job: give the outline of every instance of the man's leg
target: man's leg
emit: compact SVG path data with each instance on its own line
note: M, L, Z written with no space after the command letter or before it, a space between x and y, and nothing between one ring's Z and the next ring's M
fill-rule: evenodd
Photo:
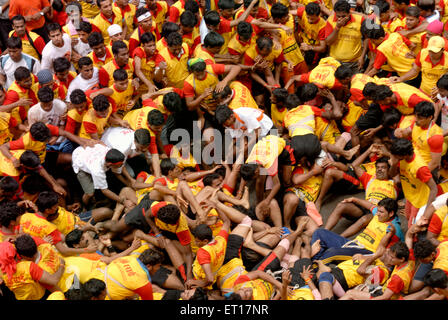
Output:
M343 178L343 174L344 172L338 169L335 169L331 168L326 170L325 170L319 195L315 203L317 209L319 212L322 206L323 202L323 201L326 195L335 181L339 181Z
M298 204L299 206L300 199L295 193L291 192L287 192L284 197L283 200L283 211L284 217L283 215L284 222L284 226L288 228L290 228L290 223L292 218L296 211Z
M317 229L313 234L311 240L311 256L313 260L320 260L324 253L331 248L341 248L344 244L348 242L349 240L335 233L325 229Z
M369 223L372 220L373 216L372 214L366 214L360 218L353 224L341 233L341 236L348 238L354 235L365 228Z
M324 227L324 229L330 230L334 228L342 216L348 215L348 216L357 218L361 217L363 213L361 209L355 205L351 203L347 203L339 202L336 207L330 215Z

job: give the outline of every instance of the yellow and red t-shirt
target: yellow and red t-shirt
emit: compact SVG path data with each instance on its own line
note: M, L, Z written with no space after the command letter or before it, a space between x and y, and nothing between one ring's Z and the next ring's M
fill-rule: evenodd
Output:
M97 133L100 138L101 136L108 125L109 118L112 113L112 109L113 108L109 107L108 115L104 118L97 117L96 111L92 108L85 113L83 117L79 135L82 138L91 139L91 134Z
M415 64L421 69L422 77L422 81L420 87L421 90L428 95L432 95L431 94L432 89L436 87L436 83L441 76L448 72L448 52L445 50L439 62L433 64L430 58L428 49L422 49L417 55L415 60Z
M448 240L448 218L447 220L448 212L448 208L447 206L443 206L435 211L431 218L431 220L428 227L428 231L429 231L434 234L437 235L437 240L442 242Z
M100 85L104 87L108 87L112 86L114 82L113 75L114 71L120 69L122 69L126 71L129 79L133 79L134 70L134 66L133 59L130 58L128 62L125 66L121 67L119 67L115 60L115 59L107 63L100 68L98 73L99 81Z
M213 63L206 66L205 75L204 79L200 80L195 77L194 73L192 73L185 79L184 84L184 93L185 97L193 98L201 95L208 88L214 88L219 82L218 75L224 74L225 70L225 64L217 64ZM209 104L214 102L212 95L212 93L203 100L204 103Z
M325 39L325 31L326 21L320 16L316 23L311 24L308 19L304 6L297 8L297 13L298 21L301 31L300 29L299 35L302 39L304 43L311 45L317 45Z
M81 128L82 120L87 110L85 110L81 113L79 113L77 109L73 108L67 112L65 131L69 132L75 135L78 135L80 128Z
M57 210L58 210L58 215L56 219L50 221L52 222L63 235L66 235L72 231L76 228L83 226L87 223L83 221L78 217L78 216L73 213L68 211L64 208L59 206Z
M179 57L175 57L169 50L168 47L163 47L159 49L159 54L156 59L156 66L159 66L160 62L165 61L167 65L166 72L166 76L168 80L168 86L175 87L180 89L183 88L184 80L188 77L189 73L188 71L187 62L190 56L190 50L187 44L183 42L182 46L182 50Z
M104 16L104 14L100 12L93 20L91 20L92 27L92 31L101 33L104 39L104 43L107 44L109 43L110 39L108 31L108 27L114 24L117 24L122 27L123 25L123 18L121 14L115 10L113 10L113 14L110 20Z
M148 125L147 120L148 113L153 110L158 110L154 107L147 106L139 109L133 110L129 112L124 116L123 120L128 122L132 130L136 130L142 128L147 129L151 136L151 141L148 150L151 154L156 154L158 153L156 141L156 134L150 128Z
M21 87L15 80L8 89L6 93L5 102L4 100L4 105L8 105L16 102L22 99L31 99L33 104L33 105L38 103L37 94L33 89L33 85L28 89ZM11 115L16 119L18 124L23 123L27 118L27 114L30 106L18 106L11 111ZM32 74L33 84L37 81L37 77Z
M380 200L387 198L397 199L398 189L393 179L387 180L380 180L366 172L365 171L359 179L364 187L366 191L365 192L365 199L372 203L372 204L377 205Z
M96 67L99 69L101 69L104 65L108 63L114 59L113 55L110 49L106 46L105 50L106 52L104 59L99 59L96 55L94 51L91 51L87 56L91 58L93 62L94 67Z
M46 236L51 236L53 240L53 245L61 241L62 241L63 236L61 232L57 228L55 225L48 221L42 216L36 213L24 213L20 218L20 227L23 231L23 232L42 239Z
M432 121L428 128L422 128L414 124L412 130L412 140L415 150L421 157L426 164L429 164L432 158L431 153L443 153L445 148L446 153L446 146L444 147L444 142L443 131L441 127L440 127Z

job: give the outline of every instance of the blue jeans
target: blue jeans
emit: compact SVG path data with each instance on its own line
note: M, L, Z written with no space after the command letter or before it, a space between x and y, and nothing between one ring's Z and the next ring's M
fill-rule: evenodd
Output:
M347 242L351 241L331 231L324 229L317 229L312 236L311 242L311 246L318 240L320 240L320 250L317 254L312 257L312 260L322 260L323 264L328 264L334 261L342 261L351 259L352 256L356 254L372 254L372 251L364 249L357 247L350 247L342 248Z

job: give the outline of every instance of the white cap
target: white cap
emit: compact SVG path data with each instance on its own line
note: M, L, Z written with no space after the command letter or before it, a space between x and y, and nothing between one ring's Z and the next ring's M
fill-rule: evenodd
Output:
M113 36L121 32L122 32L122 28L117 24L112 24L112 25L108 27L107 31L108 31L109 36Z
M150 12L149 11L137 17L137 22L140 22L152 16Z

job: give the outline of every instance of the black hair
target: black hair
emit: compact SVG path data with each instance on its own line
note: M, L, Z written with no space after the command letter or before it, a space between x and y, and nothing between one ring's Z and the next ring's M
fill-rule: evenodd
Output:
M393 155L404 156L412 156L414 153L414 149L411 141L408 140L403 138L398 138L400 139L395 139L392 143L391 149L390 150Z
M395 216L398 210L398 205L397 201L391 198L384 198L378 202L377 206L380 206L385 208L387 212L393 212Z
M405 13L406 15L418 18L420 15L420 11L421 11L419 7L417 6L411 6L407 8Z
M416 259L423 259L427 258L434 252L435 252L437 247L429 240L425 238L426 239L421 239L417 241L414 245L414 255Z
M104 95L100 94L96 96L92 99L93 108L97 111L100 112L107 110L110 106L110 103L108 99L109 98Z
M386 34L384 28L380 25L373 22L371 22L371 26L367 29L369 30L366 35L367 38L372 39L379 39L385 37ZM366 23L368 23L367 21L366 19Z
M135 130L134 135L134 140L139 144L144 146L149 145L151 140L151 136L148 130L144 128L140 128L140 129Z
M99 279L93 278L92 278L83 284L83 287L88 296L88 299L91 299L93 297L97 298L98 297L106 290L106 285L104 281Z
M433 0L431 2L423 0L418 0L417 5L418 8L423 11L431 11L431 12L435 10L435 1Z
M37 253L37 246L33 238L28 234L22 234L16 238L15 243L16 250L19 255L24 257L31 258Z
M286 17L284 16L288 16L289 12L288 7L279 2L277 2L273 4L270 11L273 19L280 19Z
M161 251L154 249L146 249L146 250L142 252L138 259L145 265L149 265L153 266L162 263L164 259L164 255Z
M8 38L6 42L6 47L9 49L22 49L22 41L19 37L13 36L12 36Z
M387 128L399 123L399 122L401 119L402 115L400 111L398 109L394 108L389 108L384 111L382 120L383 124L383 126Z
M375 161L375 165L377 165L381 163L386 163L388 166L389 168L390 166L388 159L389 161L389 157L384 156L380 158Z
M395 253L396 257L396 258L400 259L404 258L406 262L409 259L410 251L406 244L404 242L400 241L390 247L390 250Z
M244 38L246 39L250 39L252 35L253 31L253 28L251 24L245 21L241 21L243 22L239 22L236 29L239 36Z
M39 156L38 158L37 154L30 150L25 150L27 151L23 152L19 159L21 164L29 168L36 168L41 164L40 161Z
M189 73L190 72L201 72L205 70L206 68L206 63L203 61L199 61L195 63L191 66L188 66Z
M45 179L42 177L37 173L32 173L28 175L27 175L23 182L21 186L23 191L30 194L35 195L45 190L49 190L49 188L47 187Z
M23 66L19 66L14 72L14 77L16 81L21 81L26 79L30 77L31 75L31 73L29 69Z
M223 37L223 36L216 32L212 31L205 36L203 45L207 48L221 47L224 45L225 41Z
M194 0L188 0L186 1L185 2L184 9L187 11L189 11L195 14L198 13L200 8L198 2L197 2Z
M305 11L308 16L312 15L319 16L321 12L320 6L315 2L309 2L305 7Z
M218 7L220 10L233 9L235 8L235 4L234 0L219 0L218 3Z
M351 8L349 2L345 0L338 0L334 5L334 11L337 12L342 12L349 13Z
M259 0L244 0L243 2L243 6L245 9L249 7L249 5L254 1L258 3L254 6L259 6Z
M40 212L44 212L47 209L49 209L55 205L58 204L59 198L59 197L57 193L53 191L44 191L39 194L37 199L35 203L37 207Z
M101 8L101 3L105 1L111 1L109 0L96 0L96 5L97 3L98 8Z
M87 98L83 90L79 89L74 89L70 95L70 100L72 104L80 104L86 102L87 102Z
M100 32L96 32L96 31L89 34L88 39L88 43L91 48L92 48L101 44L104 44L104 38Z
M373 98L376 101L381 101L389 97L392 97L393 93L391 89L386 85L377 85L375 89L375 92Z
M363 96L367 98L368 97L374 97L376 93L378 85L376 83L372 82L367 82L362 91Z
M159 209L157 213L157 218L163 222L169 224L173 225L177 223L180 217L180 211L179 209L176 205L172 204L167 204Z
M4 192L14 192L18 190L20 186L19 185L19 184L13 177L9 176L5 176L0 179L0 189ZM31 150L30 152L35 155Z
M70 248L74 248L74 245L76 245L80 243L82 235L83 235L83 231L79 229L75 228L75 229L68 233L65 237L65 241L66 245Z
M298 95L296 94L299 98L299 100L304 102L312 100L316 97L319 91L318 86L313 83L306 83L306 84L298 88L297 92L299 93Z
M207 240L211 241L213 238L213 233L211 229L208 225L204 224L199 224L195 229L194 227L193 232L194 236L200 240Z
M277 102L285 102L287 97L288 97L289 93L285 88L274 88L276 89L272 90L272 94Z
M135 17L137 18L151 11L146 7L140 7L142 8L138 8L135 13Z
M336 70L334 74L335 78L339 80L341 80L349 78L350 78L350 80L353 75L353 70L349 67L345 65L340 65Z
M128 79L128 75L126 71L123 69L116 69L113 73L113 77L114 81L123 81Z
M155 126L159 126L164 124L165 123L165 119L163 115L159 110L155 109L149 112L147 116L147 121L149 125Z
M436 268L431 270L424 276L423 281L425 285L430 287L433 288L446 289L448 286L448 277L446 273L442 269Z
M93 62L91 58L86 56L82 57L78 60L78 68L81 69L85 66L89 66L93 64Z
M125 155L120 151L116 149L110 149L106 154L105 159L106 163L112 163L123 162L125 159Z
M123 49L128 49L128 48L125 42L120 40L113 42L112 47L112 53L115 55L119 54L120 50Z
M267 49L268 50L272 50L273 44L273 42L271 38L263 36L260 36L256 41L257 46L259 50Z
M394 1L398 4L404 4L408 5L410 4L410 0L396 0Z
M258 167L258 164L252 163L246 163L241 165L240 172L241 177L246 181L250 181L254 178L255 172Z
M60 12L64 10L64 6L61 0L53 0L52 7L55 11Z
M189 300L196 301L201 301L208 300L208 297L206 291L201 287L197 287L194 293L190 298Z
M443 74L438 80L436 84L437 88L448 90L448 74Z
M203 181L204 186L211 186L213 181L214 180L218 179L222 176L217 173L210 173L204 177L202 181Z
M50 32L54 31L58 31L62 32L62 29L59 23L51 22L46 25L46 26L48 34L50 34Z
M23 209L20 207L14 202L5 202L1 204L0 205L0 226L9 227L10 223L15 220L23 213Z
M180 22L182 26L191 28L195 27L197 23L197 19L195 15L195 14L190 11L185 10L180 16Z
M89 300L90 297L88 293L85 291L84 286L83 284L79 283L79 288L73 287L72 287L65 292L64 293L66 300L75 301L80 301Z
M300 105L301 103L300 99L299 98L296 94L289 94L286 99L284 104L287 109L290 110Z
M376 3L377 8L378 6L379 12L380 14L385 13L387 13L390 9L390 5L388 1L382 0L378 0Z
M161 37L167 39L170 34L173 33L177 33L180 29L179 25L173 22L170 22L168 21L164 23L163 24L162 26Z
M175 92L169 92L163 96L162 103L167 110L171 112L177 112L181 111L182 107L182 102L181 98L179 94Z
M25 16L18 14L20 15L16 15L11 18L11 22L13 25L14 21L23 21L25 23L26 21L24 17Z
M176 167L176 164L169 158L165 158L160 161L160 167L162 175L166 176L170 173L168 172L172 170Z
M151 42L156 42L156 39L153 33L149 32L144 32L140 37L140 43L143 44Z
M71 65L70 61L67 58L63 57L58 57L60 58L56 58L53 62L53 68L55 72L63 72L70 69Z
M426 118L433 117L435 112L434 104L431 102L427 101L424 101L420 102L415 106L414 111L415 115L418 116Z
M54 93L52 89L50 87L46 86L42 87L38 90L37 96L40 102L47 103L53 101L54 97Z
M79 28L77 28L77 31L82 31L88 34L90 34L92 31L92 27L91 23L90 23L86 21L81 20L79 23Z
M233 110L231 109L226 105L218 105L215 111L215 118L217 122L221 125L222 125L230 118L233 113Z
M223 90L219 92L213 91L213 95L212 93L214 99L223 99L227 97L232 93L232 89L227 85L223 88Z
M226 296L226 300L233 301L237 301L242 300L242 298L240 294L234 292L233 291L230 295Z
M177 32L173 32L169 34L166 39L167 43L167 45L171 47L173 46L177 46L182 45L183 41L182 36Z
M39 142L43 142L50 138L51 134L49 129L44 123L39 121L34 123L31 126L29 131L33 139L39 141Z

